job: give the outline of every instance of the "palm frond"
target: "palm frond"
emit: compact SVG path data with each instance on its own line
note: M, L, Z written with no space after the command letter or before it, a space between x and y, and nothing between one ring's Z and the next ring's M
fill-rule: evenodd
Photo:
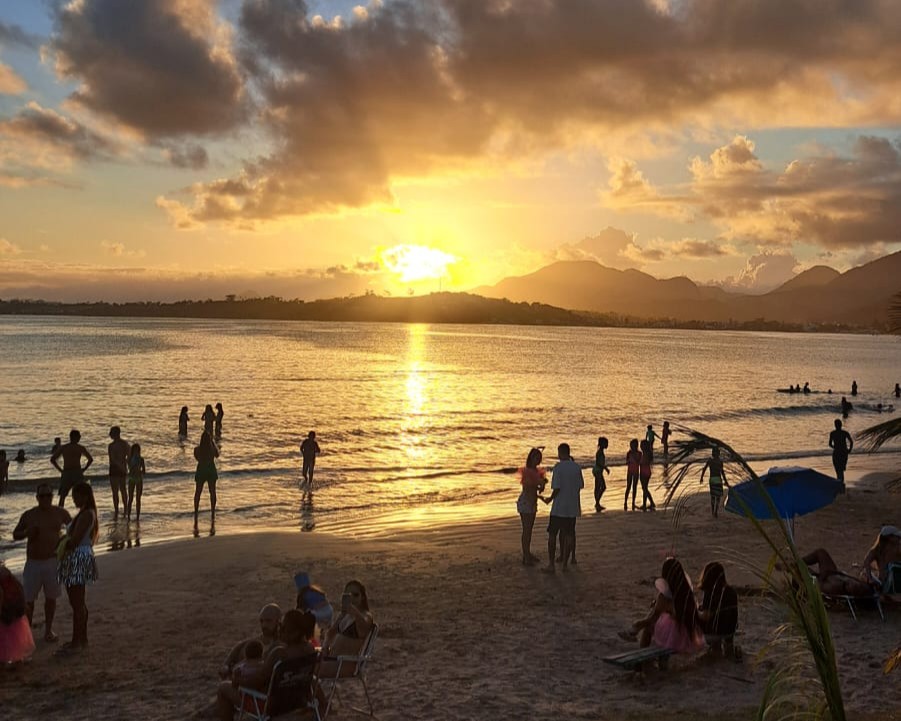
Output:
M779 667L768 682L757 715L761 721L779 718L828 718L832 721L842 721L846 718L829 620L821 593L795 545L787 526L778 522L768 527L753 515L743 498L736 496L736 502L756 532L769 548L771 555L767 567L751 566L754 573L788 612L788 621L776 629L771 645L781 650ZM665 505L674 499L688 477L700 471L709 459L711 450L718 447L726 472L725 484L730 474L735 482L747 479L759 484L762 497L769 507L772 518L779 519L779 513L755 472L736 450L720 439L680 426L679 431L687 437L671 444L675 451L670 460L677 470L665 473L671 482L665 497ZM675 505L674 523L686 514L685 501L681 494Z
M901 646L899 646L886 661L883 670L884 674L888 674L897 667L901 667Z
M866 450L870 452L877 450L888 441L901 437L901 418L895 418L888 421L872 426L861 431L857 434L858 438Z

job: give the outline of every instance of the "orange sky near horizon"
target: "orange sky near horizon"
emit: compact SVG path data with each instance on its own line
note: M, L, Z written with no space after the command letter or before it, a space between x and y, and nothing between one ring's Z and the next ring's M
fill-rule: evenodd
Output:
M578 0L482 0L373 1L177 0L79 0L50 7L36 2L0 5L0 296L74 300L164 300L258 294L308 299L371 292L399 294L472 289L561 260L590 259L615 268L636 267L660 278L679 275L741 291L763 291L818 263L845 270L901 248L901 48L901 8L888 3L787 4L776 0L732 4L697 0Z

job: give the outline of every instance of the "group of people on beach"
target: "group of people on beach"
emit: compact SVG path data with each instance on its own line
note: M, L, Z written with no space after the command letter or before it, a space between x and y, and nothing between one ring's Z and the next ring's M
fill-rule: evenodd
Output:
M0 561L0 664L17 664L30 658L35 649L32 628L35 604L42 591L44 595L44 640L49 643L58 642L58 636L53 629L57 600L65 589L72 611L72 639L57 650L59 656L83 650L87 645L88 611L86 603L86 586L96 581L98 574L93 549L99 535L99 518L91 485L80 480L72 488L72 497L78 512L73 519L63 507L53 505L53 489L47 484L39 485L36 492L37 506L23 513L13 532L13 539L26 541L26 560L21 583Z
M213 405L207 404L201 416L205 432L216 438L221 438L222 434L222 425L224 414L224 410L220 401L215 404L215 411ZM182 438L188 438L189 406L183 406L180 412L178 422L178 435Z
M301 573L294 578L297 591L295 608L283 613L277 603L267 603L259 612L260 633L235 644L227 655L219 672L220 679L214 704L202 715L215 716L226 721L231 721L240 702L240 687L265 692L276 663L282 661L307 659L315 671L312 692L319 706L320 714L325 715L330 699L322 683L353 675L356 671L356 662L351 660L361 655L375 626L366 588L360 581L351 580L344 587L339 608L332 607L321 587L310 584L307 574Z

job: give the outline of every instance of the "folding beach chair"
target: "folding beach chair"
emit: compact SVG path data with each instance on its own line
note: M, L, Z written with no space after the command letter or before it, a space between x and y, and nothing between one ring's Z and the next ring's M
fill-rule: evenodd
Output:
M242 721L246 717L255 721L268 721L277 716L300 709L311 709L315 721L322 721L315 692L315 673L319 660L319 652L310 655L280 661L274 666L268 689L265 693L244 687L239 687L238 720Z
M365 676L367 668L372 659L379 628L377 624L373 625L361 648L361 652L357 655L344 655L323 657L323 661L333 661L337 663L335 678L321 679L319 683L330 685L326 700L323 719L327 717L333 698L340 704L340 694L338 688L340 684L357 679L362 685L368 708L366 709L351 706L347 707L354 712L372 717L375 716L371 699L368 689ZM342 668L347 668L353 665L353 672L342 677Z
M603 657L604 662L626 670L635 671L641 671L653 661L657 661L659 668L663 671L667 666L667 661L674 652L670 649L654 646L650 646L619 654Z
M857 621L857 608L859 604L873 604L877 610L883 622L885 621L881 598L883 594L883 590L871 584L871 594L863 596L855 596L843 594L829 594L824 592L820 589L823 598L827 605L840 606L847 607L851 615L853 620ZM859 580L847 574L839 573L841 575L853 580Z

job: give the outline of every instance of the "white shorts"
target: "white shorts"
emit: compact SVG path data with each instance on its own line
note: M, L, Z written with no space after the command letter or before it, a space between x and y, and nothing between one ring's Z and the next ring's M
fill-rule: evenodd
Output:
M61 594L61 588L58 579L58 560L54 557L46 560L27 560L23 571L23 584L26 603L34 603L43 587L45 599L58 599Z

